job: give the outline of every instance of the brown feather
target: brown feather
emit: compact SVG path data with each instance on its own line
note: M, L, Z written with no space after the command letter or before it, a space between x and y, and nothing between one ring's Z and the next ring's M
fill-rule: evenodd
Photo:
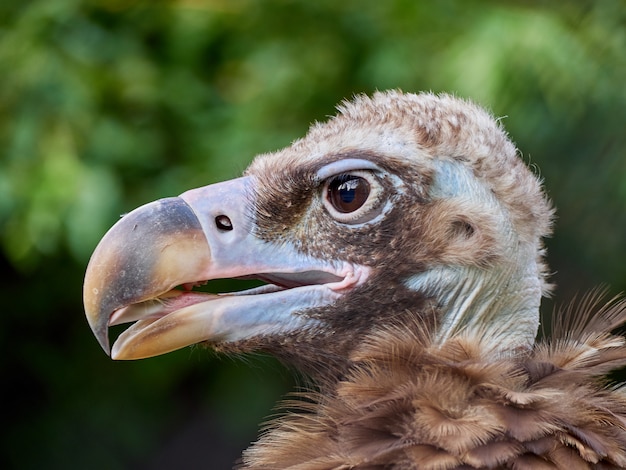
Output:
M352 355L353 364L344 380L335 385L332 394L309 393L305 413L288 414L275 421L261 440L246 452L244 469L288 468L338 468L449 469L472 468L560 468L570 470L580 468L620 468L626 466L626 388L620 387L607 388L598 377L626 361L626 349L621 337L610 332L626 318L626 301L614 299L601 306L597 292L580 302L582 312L571 306L563 311L556 325L554 338L538 343L532 351L499 357L483 353L491 347L485 338L459 335L442 344L435 344L423 325L386 326L371 334Z

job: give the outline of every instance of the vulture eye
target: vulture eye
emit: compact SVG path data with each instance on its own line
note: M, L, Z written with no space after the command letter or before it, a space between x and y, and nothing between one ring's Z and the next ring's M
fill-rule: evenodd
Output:
M346 175L342 175L332 179L329 184L328 189L328 198L333 207L340 213L351 213L361 208L368 198L370 191L370 184L363 178L358 176Z
M340 222L354 224L362 223L372 219L382 211L381 197L383 188L377 178L370 171L355 171L330 177L324 185L323 201L324 205L331 216Z

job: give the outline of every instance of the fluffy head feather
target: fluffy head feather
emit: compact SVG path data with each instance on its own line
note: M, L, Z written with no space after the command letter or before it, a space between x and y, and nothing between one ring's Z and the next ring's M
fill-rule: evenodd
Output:
M371 286L380 286L382 292L366 288L350 298L346 314L335 307L328 318L335 331L349 325L344 337L358 340L371 326L392 314L438 322L440 341L464 329L493 327L492 349L530 347L537 331L540 297L548 291L542 238L550 234L553 209L541 189L540 180L522 163L517 151L498 122L483 109L471 103L448 95L412 94L391 91L376 94L372 97L360 96L339 106L339 114L327 122L314 125L306 136L286 149L257 157L245 173L261 181L256 199L257 234L262 238L296 243L303 252L330 259L340 258L372 266L382 278ZM356 158L372 161L397 180L387 188L391 207L380 220L354 227L340 226L327 217L316 196L319 192L318 169L328 164ZM371 313L353 306L371 304ZM362 331L354 327L359 318L365 323ZM393 301L386 302L390 288L394 290ZM326 351L330 349L318 343L315 348ZM312 358L316 351L310 351L305 355Z

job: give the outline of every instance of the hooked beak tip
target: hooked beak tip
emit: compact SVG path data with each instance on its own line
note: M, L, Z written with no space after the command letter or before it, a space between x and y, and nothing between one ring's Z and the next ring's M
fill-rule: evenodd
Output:
M111 356L111 349L109 341L108 328L108 317L104 315L98 317L86 311L86 315L91 329L99 344L104 351L108 356ZM90 320L92 319L98 319L95 323Z
M108 337L108 329L106 329L102 332L96 332L96 337L98 341L98 342L104 351L108 356L111 356L111 350Z
M129 305L142 302L169 291L178 285L205 279L205 272L211 260L210 249L199 220L191 208L183 199L176 197L158 200L140 207L123 217L107 232L94 251L85 273L83 297L87 320L98 342L107 355L112 356L108 331L113 313Z

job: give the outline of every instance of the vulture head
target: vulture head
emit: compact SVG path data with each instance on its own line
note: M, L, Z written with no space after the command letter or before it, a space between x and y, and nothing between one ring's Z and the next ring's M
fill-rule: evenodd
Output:
M336 117L312 127L306 136L281 151L257 156L242 177L149 203L124 216L103 238L91 258L85 278L84 299L87 321L104 350L115 359L141 359L199 343L229 353L260 351L271 353L309 375L318 386L298 410L276 421L244 457L246 468L437 468L539 468L533 465L567 462L626 466L626 399L598 384L597 377L610 369L598 357L610 350L612 367L623 364L622 339L609 333L626 315L620 301L598 309L588 300L581 315L555 329L555 342L536 344L540 299L548 290L542 238L549 234L553 212L537 177L526 167L498 121L476 105L447 95L409 94L393 91L343 102ZM208 294L193 289L206 281L221 278L258 279L265 285L238 292ZM109 326L133 322L109 347ZM585 417L566 418L581 409Z

